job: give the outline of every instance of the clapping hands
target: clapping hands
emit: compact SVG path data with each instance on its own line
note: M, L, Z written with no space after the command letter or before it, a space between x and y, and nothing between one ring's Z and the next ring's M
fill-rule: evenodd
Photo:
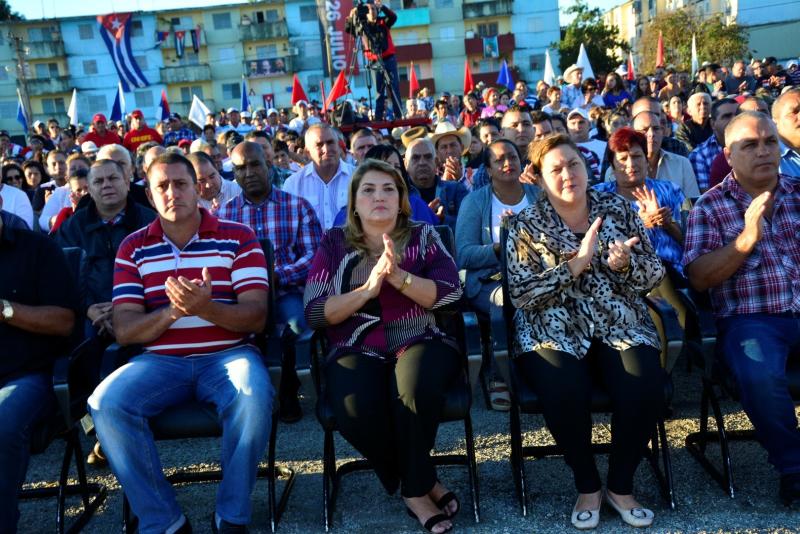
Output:
M645 227L649 229L666 225L672 220L672 213L670 207L660 207L654 191L644 186L633 190L632 194L639 204L639 214Z
M397 286L401 285L405 274L398 266L398 258L395 249L394 242L388 234L383 234L384 249L373 268L367 281L362 287L367 293L370 299L377 297L380 292L384 280L388 281L393 285Z

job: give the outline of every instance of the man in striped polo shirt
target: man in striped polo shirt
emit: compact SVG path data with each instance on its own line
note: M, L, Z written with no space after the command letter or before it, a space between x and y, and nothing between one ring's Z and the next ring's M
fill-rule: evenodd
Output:
M182 154L164 153L149 165L147 195L160 216L152 224L130 235L121 243L116 259L113 296L113 320L118 342L123 345L142 345L145 351L107 377L88 400L100 441L139 521L140 533L191 532L191 527L178 506L172 486L164 476L147 419L174 405L193 399L214 403L223 426L222 465L224 476L218 490L216 512L212 517L212 532L243 532L251 516L250 495L255 482L258 461L263 455L268 441L274 392L266 369L256 349L248 343L250 336L264 329L267 313L268 276L264 254L252 230L241 224L220 220L197 206L196 174L192 165Z

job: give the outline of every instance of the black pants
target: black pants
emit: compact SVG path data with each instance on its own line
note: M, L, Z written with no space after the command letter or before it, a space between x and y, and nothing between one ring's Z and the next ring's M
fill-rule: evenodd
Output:
M592 376L599 376L612 401L612 436L607 485L608 489L618 495L632 494L634 474L658 419L663 414L665 373L661 367L659 350L643 344L620 352L595 340L585 358L579 359L568 353L546 349L522 354L518 362L525 379L538 393L546 423L558 446L562 449L567 463L573 470L578 493L592 493L601 489L601 483L591 449L592 424L591 411Z
M360 354L344 355L326 366L327 397L333 408L341 435L369 460L381 482L389 493L394 493L399 485L403 497L418 497L428 494L438 478L430 454L434 445L440 417L448 387L460 373L459 355L453 348L438 341L430 341L411 346L395 363L386 363L373 357Z

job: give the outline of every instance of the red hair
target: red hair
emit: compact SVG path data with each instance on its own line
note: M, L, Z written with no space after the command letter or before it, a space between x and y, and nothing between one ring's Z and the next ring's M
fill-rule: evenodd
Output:
M608 140L605 157L607 161L612 162L616 153L621 152L628 152L633 146L638 145L647 157L648 153L647 144L647 139L645 135L636 131L630 127L623 127L614 132Z

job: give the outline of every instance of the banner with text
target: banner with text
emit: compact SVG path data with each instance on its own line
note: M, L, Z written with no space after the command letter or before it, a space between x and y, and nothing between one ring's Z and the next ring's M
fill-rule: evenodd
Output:
M346 69L350 63L354 49L354 38L345 32L345 23L354 4L353 0L317 0L317 8L321 29L320 34L322 38L323 62L323 68L326 77L333 78L341 71Z

